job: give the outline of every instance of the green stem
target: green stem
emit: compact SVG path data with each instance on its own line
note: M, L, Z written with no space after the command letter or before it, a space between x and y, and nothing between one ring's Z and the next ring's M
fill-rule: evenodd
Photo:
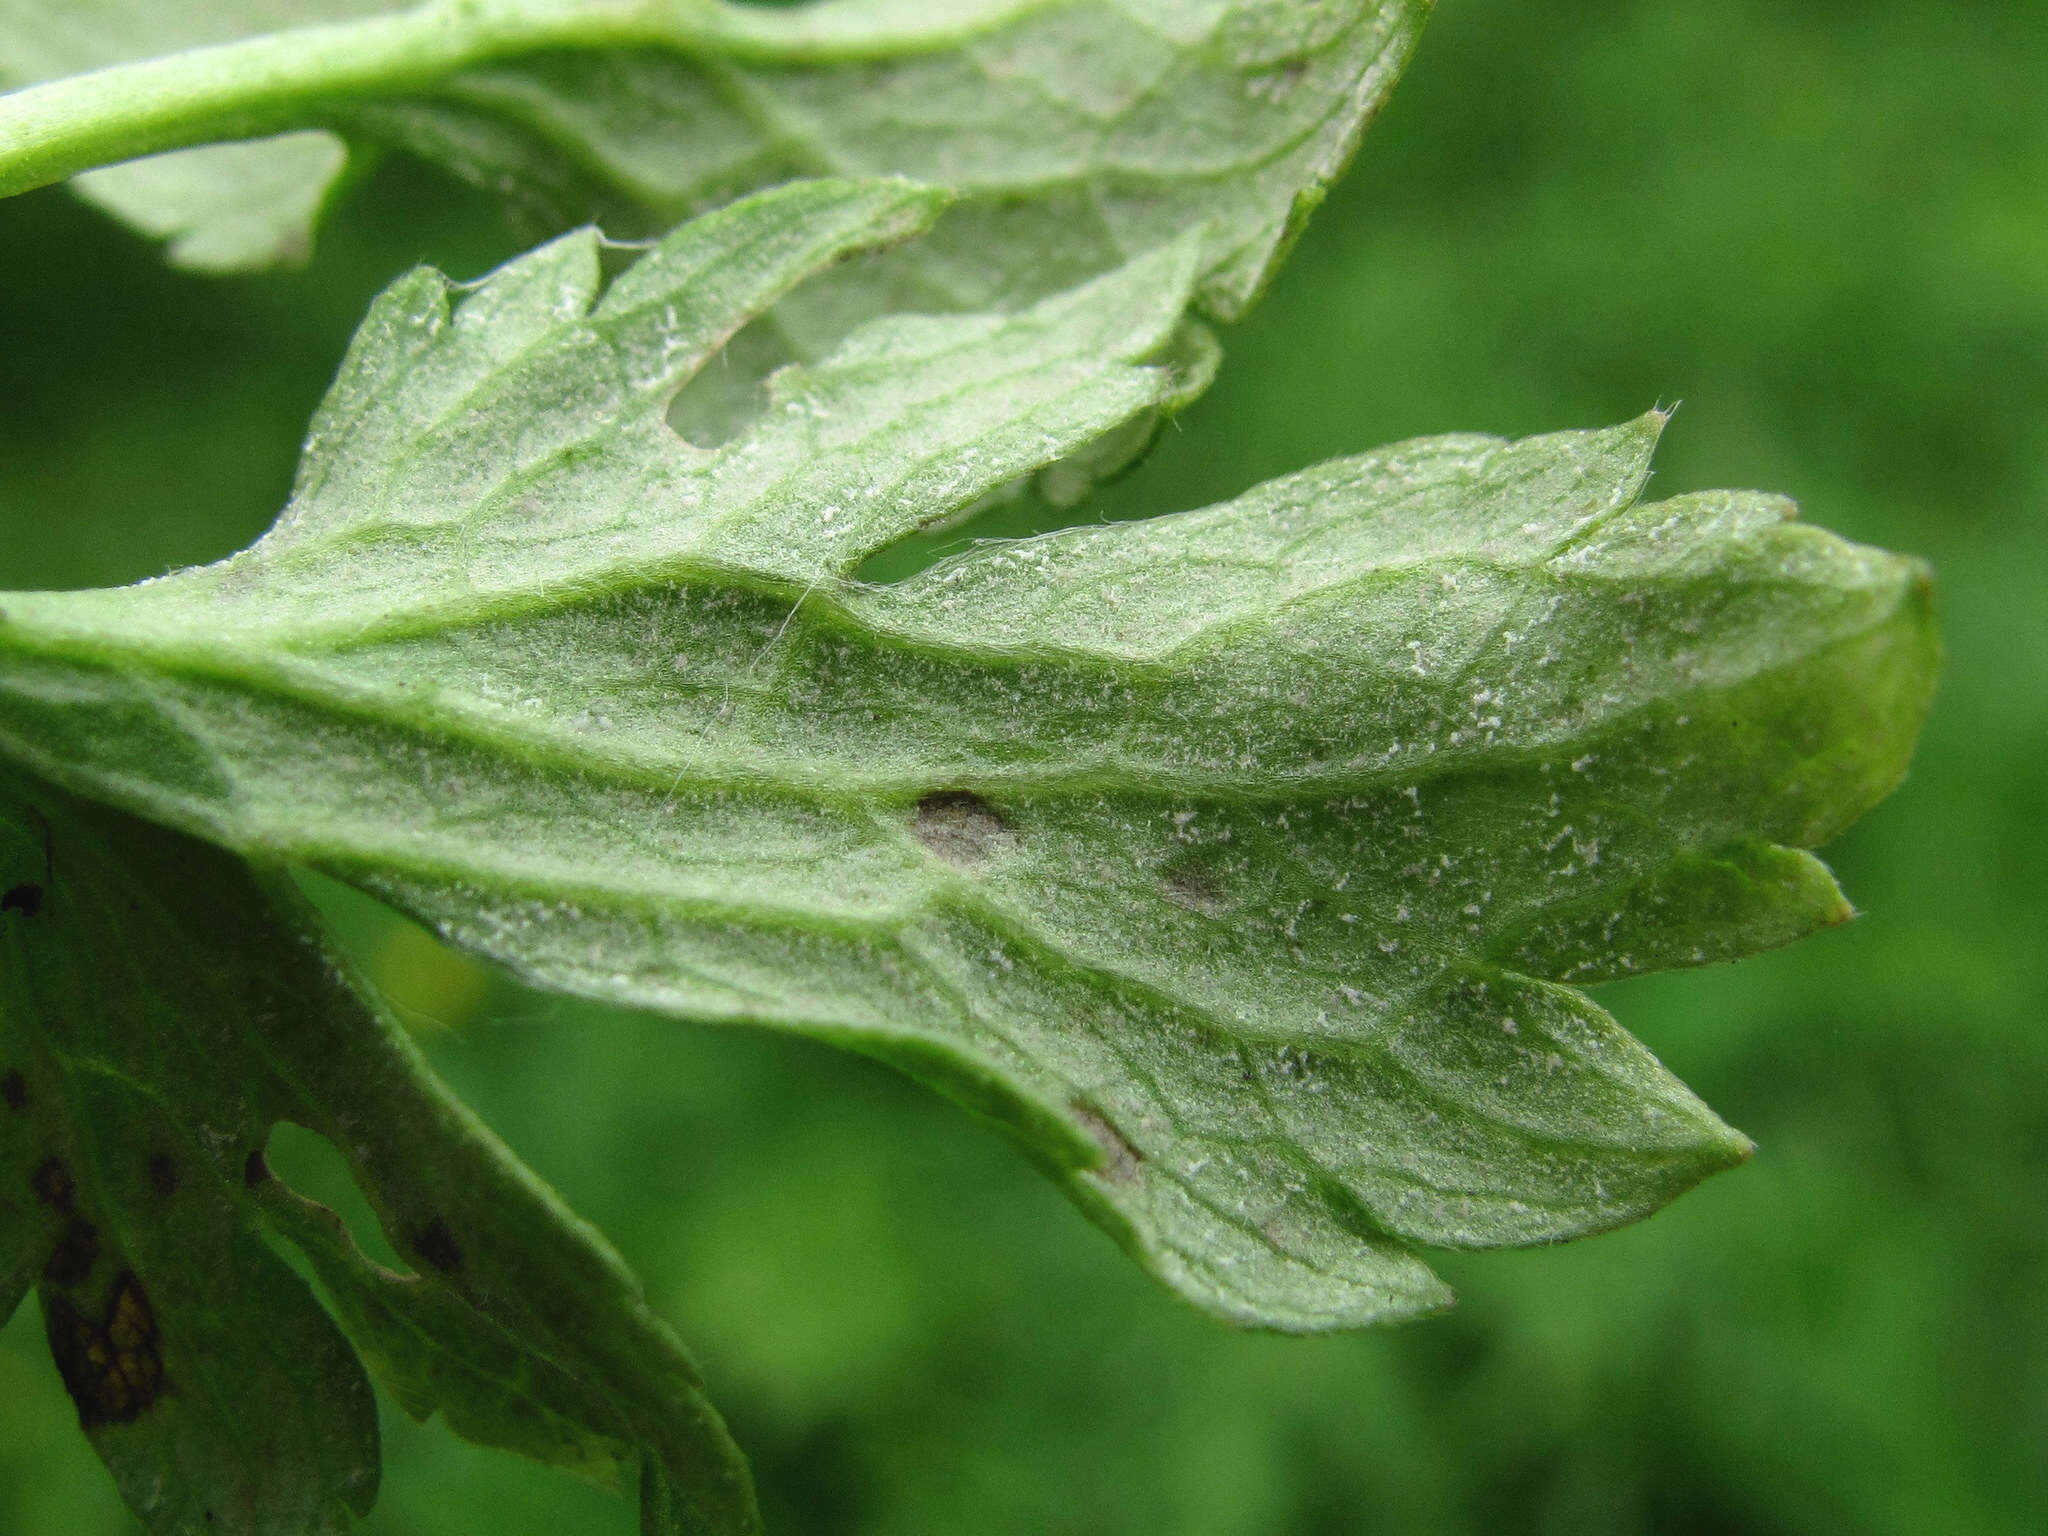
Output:
M841 7L766 10L714 0L439 0L414 10L274 33L76 75L0 96L0 198L60 181L92 168L176 149L321 125L362 98L426 89L464 67L548 48L656 47L687 53L793 64L878 56L945 46L1029 6L1017 0L973 0L936 19L886 28L856 27Z
M0 97L0 197L22 192L107 164L205 143L253 137L305 126L351 98L423 88L459 68L515 52L580 41L633 42L678 41L679 7L624 6L523 8L500 5L445 3L385 16L285 31L72 76ZM650 11L667 12L667 36L650 37Z

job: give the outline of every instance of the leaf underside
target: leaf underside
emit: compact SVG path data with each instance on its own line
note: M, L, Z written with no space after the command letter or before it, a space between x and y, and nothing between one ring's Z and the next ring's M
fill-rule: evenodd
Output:
M416 270L377 301L310 430L294 495L271 533L237 558L117 592L0 596L0 1320L34 1287L83 1426L152 1531L340 1532L374 1497L378 1448L364 1365L411 1413L606 1482L638 1465L647 1532L748 1532L757 1522L745 1470L685 1355L614 1255L441 1090L402 1036L313 940L287 864L343 878L539 985L688 1018L792 1028L898 1064L1004 1128L1146 1267L1199 1306L1237 1322L1307 1332L1406 1318L1449 1302L1418 1249L1553 1242L1641 1217L1750 1148L1574 985L1747 955L1850 915L1815 848L1897 782L1927 703L1936 657L1924 568L1796 524L1783 500L1740 492L1642 500L1661 413L1602 432L1420 440L1316 467L1200 512L977 547L889 586L856 578L878 551L1023 486L1071 503L1208 382L1216 349L1190 314L1241 315L1407 60L1429 0L988 0L952 8L826 0L802 7L677 6L727 29L724 45L524 50L396 91L368 83L310 104L296 132L96 170L77 188L196 267L230 271L300 257L349 157L390 145L438 159L555 228L586 216L633 235L778 182L675 231L607 285L597 233L577 230L472 285ZM0 79L22 82L308 23L393 15L389 0L0 0ZM386 1271L261 1161L278 1121L308 1125L339 1148L411 1273ZM291 1245L327 1309L270 1245Z
M613 1254L451 1099L391 1022L365 1007L307 931L303 900L278 876L261 882L234 856L0 769L0 1150L0 1322L32 1286L38 1291L54 1357L86 1431L130 1504L152 1533L342 1534L376 1495L378 1426L360 1356L415 1417L441 1410L456 1431L607 1482L642 1462L649 1533L742 1532L757 1528L746 1467L704 1395L694 1367ZM338 1219L270 1174L263 1151L279 1120L315 1129L341 1151L412 1273L390 1271L366 1258ZM263 1239L266 1232L296 1245L349 1340Z
M728 339L812 272L926 225L944 199L888 181L795 183L686 225L605 288L594 234L571 234L467 288L415 271L378 301L313 426L293 500L266 539L229 561L121 591L0 598L0 752L69 787L269 863L295 860L357 884L537 984L688 1017L789 1027L891 1060L1003 1125L1151 1270L1203 1308L1242 1322L1310 1331L1410 1316L1449 1299L1415 1249L1557 1241L1642 1216L1749 1148L1571 983L1745 955L1848 915L1832 878L1808 853L1897 781L1925 706L1935 659L1924 569L1791 521L1786 502L1745 492L1641 500L1662 417L1514 443L1468 435L1408 443L1303 471L1201 512L981 546L889 587L851 578L868 555L1185 398L1207 363L1180 317L1206 268L1197 240L1173 241L1075 289L1015 309L880 319L769 381L759 414L710 447L670 428L670 404Z
M424 87L357 89L307 102L300 131L260 142L181 151L81 177L85 196L171 246L172 259L209 270L239 270L302 257L350 144L414 151L521 205L533 223L554 228L600 216L615 235L655 231L744 192L799 176L901 174L955 188L966 200L937 236L906 257L812 297L809 314L784 318L814 349L858 315L900 307L969 307L1042 294L1127 260L1185 230L1204 229L1199 300L1212 315L1233 319L1249 304L1395 82L1421 31L1431 0L1336 0L1279 6L1263 0L988 0L976 5L906 6L898 0L823 0L790 9L708 4L677 9L730 36L689 48L557 47L462 68ZM22 84L294 27L411 10L381 0L0 0L0 81ZM572 13L580 0L525 8Z

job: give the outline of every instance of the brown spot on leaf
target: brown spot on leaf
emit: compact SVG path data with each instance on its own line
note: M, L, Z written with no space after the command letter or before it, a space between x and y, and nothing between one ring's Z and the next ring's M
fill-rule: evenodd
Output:
M1166 872L1161 881L1162 890L1169 900L1182 907L1210 916L1219 915L1227 905L1208 870L1192 864L1181 864Z
M68 1169L60 1159L51 1156L38 1166L30 1178L30 1185L38 1200L60 1214L69 1215L74 1209L76 1186Z
M23 882L0 893L0 914L17 910L26 918L34 918L40 910L44 892L40 885L32 882Z
M1114 1124L1090 1106L1076 1102L1069 1105L1070 1111L1103 1150L1104 1164L1095 1172L1111 1182L1128 1183L1139 1178L1144 1157Z
M89 1279L100 1253L96 1227L83 1219L75 1218L68 1222L43 1269L43 1278L50 1285L62 1288L76 1287Z
M17 1071L8 1071L4 1076L0 1076L0 1102L4 1102L8 1109L17 1113L25 1112L28 1105L28 1089L23 1075Z
M443 1217L436 1216L412 1233L412 1246L422 1259L434 1268L444 1273L453 1273L461 1268L463 1261L463 1251Z
M917 802L912 829L920 841L934 854L957 867L981 863L1011 838L1010 826L1000 813L981 796L965 791L941 791L927 794Z
M155 1317L139 1280L126 1270L118 1278L103 1317L95 1321L61 1296L50 1298L44 1312L51 1351L66 1388L78 1410L81 1427L88 1430L109 1423L131 1423L158 1400L164 1387L160 1337Z
M178 1170L174 1159L164 1154L156 1154L149 1159L148 1173L151 1186L161 1199L168 1200L176 1194L179 1182Z
M245 1162L244 1171L245 1186L255 1188L272 1178L262 1147L250 1152Z

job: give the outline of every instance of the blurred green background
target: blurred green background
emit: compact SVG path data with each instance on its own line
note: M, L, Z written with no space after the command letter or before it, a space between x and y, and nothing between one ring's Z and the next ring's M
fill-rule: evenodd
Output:
M2048 1528L2048 871L2048 50L2032 5L1665 0L1573 7L1445 0L1406 83L1260 310L1229 334L1223 378L1144 467L1089 509L1127 515L1204 503L1311 460L1418 433L1595 426L1682 399L1659 465L1660 493L1730 483L1792 492L1816 522L1935 561L1950 655L1943 692L1908 784L1829 852L1865 916L1846 928L1743 966L1604 988L1602 999L1761 1149L1755 1160L1632 1230L1557 1250L1442 1257L1464 1300L1453 1315L1400 1330L1308 1341L1231 1333L1155 1288L1008 1148L961 1113L873 1065L797 1041L621 1016L516 991L355 905L340 920L419 1023L436 1063L506 1137L616 1240L694 1348L759 1473L772 1529L782 1533L1177 1533L2036 1532ZM420 169L389 163L355 190L309 270L234 283L185 277L57 191L0 206L0 587L118 582L227 552L258 532L284 497L299 432L370 293L414 258L473 275L518 244L492 213ZM387 1488L368 1532L567 1536L632 1529L628 1503L386 1413ZM58 1388L31 1305L0 1337L0 1533L55 1536L131 1529ZM284 1147L286 1170L322 1180L314 1148Z

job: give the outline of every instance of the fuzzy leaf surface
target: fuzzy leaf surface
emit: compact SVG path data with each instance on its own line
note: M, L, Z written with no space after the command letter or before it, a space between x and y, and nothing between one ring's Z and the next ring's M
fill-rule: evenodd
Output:
M0 750L77 789L261 858L299 860L363 887L539 984L688 1017L795 1028L894 1061L1005 1126L1156 1275L1222 1316L1305 1331L1410 1315L1447 1300L1416 1246L1551 1242L1639 1218L1748 1148L1572 982L1743 955L1845 917L1843 897L1810 853L1898 780L1927 702L1935 656L1924 569L1794 522L1783 500L1741 492L1641 500L1662 418L1514 442L1468 435L1405 443L1288 476L1204 511L983 546L888 587L849 577L872 551L1173 402L1186 387L1177 320L1201 262L1185 239L1023 310L875 321L816 363L775 373L763 414L718 448L693 447L665 424L669 400L733 332L811 269L916 227L938 204L916 186L798 183L689 224L605 289L592 236L567 236L466 290L429 271L402 278L375 307L312 430L296 494L273 531L240 557L127 590L0 598Z
M868 314L902 291L956 307L1051 291L1192 230L1203 232L1201 302L1222 319L1242 312L1383 101L1418 39L1431 0L991 0L935 6L892 0L829 0L783 9L692 0L498 0L412 6L362 0L0 0L0 79L23 85L123 62L170 59L173 72L201 68L177 50L257 39L264 51L219 56L146 149L279 133L239 149L195 148L87 176L80 190L148 233L173 238L172 258L218 270L258 266L303 252L348 143L410 148L513 200L553 228L602 214L615 234L654 230L751 189L799 176L900 174L952 187L966 199L938 241L841 296ZM79 84L93 108L56 126L0 109L0 178L33 137L94 132L151 98L150 77Z
M340 1536L375 1498L378 1427L362 1360L418 1418L440 1410L456 1432L606 1481L639 1466L650 1534L737 1533L756 1529L749 1479L689 1360L613 1253L452 1100L389 1020L366 1007L315 941L296 890L219 850L0 768L0 1227L0 1320L35 1286L58 1366L88 1435L143 1525L162 1536ZM274 1124L288 1120L321 1133L340 1151L412 1273L393 1272L365 1257L339 1219L272 1176L262 1154ZM263 1236L294 1242L317 1275L342 1330Z

